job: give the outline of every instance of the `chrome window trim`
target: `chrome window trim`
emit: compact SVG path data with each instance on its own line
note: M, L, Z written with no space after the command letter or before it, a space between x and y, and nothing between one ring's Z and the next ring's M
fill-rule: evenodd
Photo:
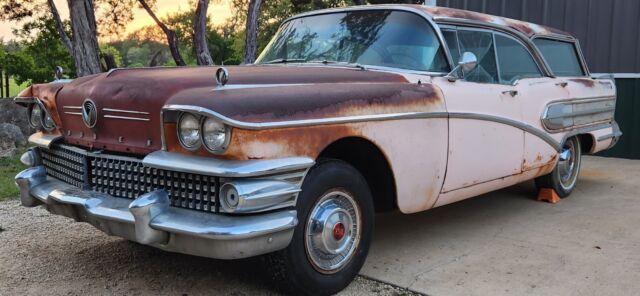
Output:
M477 21L454 18L448 18L444 17L435 19L434 22L439 25L457 26L464 27L470 27L488 30L494 32L500 32L509 35L522 43L534 58L534 60L542 72L542 76L555 77L543 58L541 54L529 37L514 29L501 25Z
M577 77L591 77L591 74L589 70L585 59L581 49L579 41L575 38L567 36L557 35L544 35L536 34L531 37L532 44L535 39L544 39L561 42L564 42L572 44L577 55L579 63L581 67L583 72L583 76L574 76ZM544 56L540 53L541 58L544 60L545 64L549 67L549 71L553 72L550 67ZM573 76L561 76L564 77L575 77Z
M276 32L279 32L283 25L292 20L305 17L327 14L339 13L355 11L375 11L380 10L397 11L401 11L413 13L426 20L436 35L445 55L451 69L455 67L443 36L438 26L430 15L419 9L408 6L398 6L394 5L382 6L375 6L363 5L361 6L357 6L345 8L334 8L312 11L299 14L289 17L282 22ZM448 73L442 72L435 72L425 71L409 70L418 74L429 75L436 73L440 75L445 75ZM390 67L390 69L407 71L408 69Z
M505 33L490 29L482 28L472 27L461 25L442 25L441 30L455 31L458 42L458 47L460 48L458 36L458 31L473 31L491 33L493 42L494 51L494 55L495 59L498 78L498 83L488 83L493 84L508 85L515 86L520 80L525 79L531 77L522 77L516 80L512 83L502 83L501 78L499 60L495 38L496 34L512 40L516 42L522 46L533 60L538 70L541 77L545 77L545 70L541 66L536 60L535 56L532 51L528 48L526 44L517 38Z

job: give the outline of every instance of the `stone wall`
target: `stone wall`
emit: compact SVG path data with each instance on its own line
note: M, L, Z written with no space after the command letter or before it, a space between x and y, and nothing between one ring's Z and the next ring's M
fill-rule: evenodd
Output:
M35 131L29 126L27 119L27 109L15 104L12 99L0 98L0 157L9 157L15 154L16 147L23 146L27 144L26 138Z

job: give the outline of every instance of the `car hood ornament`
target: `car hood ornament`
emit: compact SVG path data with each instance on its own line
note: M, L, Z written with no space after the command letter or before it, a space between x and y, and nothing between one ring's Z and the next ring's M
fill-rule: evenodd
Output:
M220 67L216 72L216 79L218 87L221 87L227 84L229 74L227 69L224 67Z
M83 103L82 106L82 117L83 121L87 127L92 128L94 128L97 122L97 108L95 104L92 100L87 98Z

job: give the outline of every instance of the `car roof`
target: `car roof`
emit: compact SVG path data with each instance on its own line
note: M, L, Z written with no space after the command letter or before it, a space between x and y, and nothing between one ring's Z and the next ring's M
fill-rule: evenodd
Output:
M536 36L540 36L573 38L572 34L554 28L509 18L497 16L471 11L444 7L417 5L409 5L420 10L431 16L435 22L448 20L453 21L464 21L478 23L483 23L510 28L519 32L530 38Z
M441 23L468 24L475 25L496 27L515 31L523 35L528 38L541 37L557 38L574 40L575 39L571 34L558 29L523 21L497 16L471 11L444 7L408 4L382 4L378 5L366 5L336 8L332 8L307 12L293 16L293 18L339 11L375 9L394 9L418 11L423 13L431 18L434 22Z

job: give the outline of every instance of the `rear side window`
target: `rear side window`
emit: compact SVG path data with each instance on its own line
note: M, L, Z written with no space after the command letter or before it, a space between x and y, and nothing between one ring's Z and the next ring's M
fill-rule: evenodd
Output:
M577 53L577 51L573 43L562 41L539 38L533 39L533 41L540 51L551 69L554 75L559 76L586 76L581 66Z
M523 78L538 77L542 76L536 63L525 47L517 41L513 39L497 34L496 33L495 38L500 76L500 83L509 84L514 83L515 81Z

